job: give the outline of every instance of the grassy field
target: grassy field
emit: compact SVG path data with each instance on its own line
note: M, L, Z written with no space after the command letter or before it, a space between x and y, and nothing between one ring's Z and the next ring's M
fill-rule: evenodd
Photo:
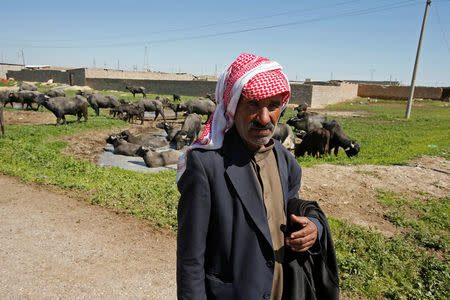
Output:
M430 199L425 195L417 195L416 201L408 201L401 196L387 191L377 191L376 196L389 213L386 217L396 226L407 229L408 233L387 238L378 233L331 218L329 219L335 241L339 264L342 292L354 297L372 299L386 298L391 299L446 299L450 297L448 287L450 283L449 245L449 197L442 199ZM71 135L80 132L126 126L125 122L102 115L96 118L90 108L89 123L72 123L67 126L43 125L21 125L7 126L7 137L0 140L0 173L17 176L28 182L56 185L74 196L82 195L93 203L126 212L148 221L155 225L176 230L176 210L179 195L175 183L175 170L156 174L147 174L114 168L104 168L61 154L67 143L56 141L55 137ZM297 159L302 166L324 163L339 164L377 164L386 165L405 164L408 160L424 154L442 156L449 160L450 146L450 120L449 108L442 102L423 101L414 105L410 121L403 119L406 102L392 101L380 101L375 104L358 104L363 99L327 107L332 111L351 111L358 117L338 118L347 134L361 145L360 157L348 159L342 150L338 157L333 156L315 159L309 157ZM116 92L120 98L133 99L130 93ZM288 110L285 120L295 113ZM76 117L69 117L67 121L74 121Z

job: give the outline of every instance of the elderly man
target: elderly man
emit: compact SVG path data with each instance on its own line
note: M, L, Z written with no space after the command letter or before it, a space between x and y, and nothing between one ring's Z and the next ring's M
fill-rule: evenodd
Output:
M285 109L290 97L290 85L279 64L261 57L245 53L240 55L220 78L216 87L217 108L208 122L202 135L179 160L177 178L178 188L181 194L178 211L177 276L178 299L282 299L284 286L290 286L294 278L282 269L286 253L304 253L321 247L316 241L323 229L319 219L293 215L287 216L287 200L298 198L302 170L293 156L277 141L271 138L281 113ZM285 235L286 223L295 223L300 229Z

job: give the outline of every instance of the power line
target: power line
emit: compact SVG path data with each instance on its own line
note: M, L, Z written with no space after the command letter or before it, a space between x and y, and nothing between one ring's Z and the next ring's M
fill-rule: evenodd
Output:
M383 5L376 7L355 10L329 16L313 18L305 20L265 26L223 32L207 34L176 38L170 38L150 41L128 42L114 43L99 45L69 45L65 46L57 45L46 45L42 46L38 45L27 45L27 47L38 48L93 48L116 47L126 47L140 45L144 43L149 44L161 43L187 40L191 40L211 37L215 37L249 32L265 30L285 27L327 20L368 14L405 7L418 4L417 1L403 1L398 3ZM10 44L10 46L17 46L17 44Z
M218 22L188 27L185 26L180 28L171 29L155 31L144 33L140 33L139 37L143 35L157 34L175 32L181 32L191 30L199 29L203 29L209 27L228 25L232 24L239 23L246 21L251 21L276 17L286 15L295 14L299 12L307 12L340 6L356 2L360 2L362 0L349 0L351 1L346 1L335 3L331 5L324 5L312 8L303 8L285 11L273 14L253 17L249 17L227 21L222 22ZM41 39L39 40L21 40L24 42L70 42L74 39ZM105 38L100 38L84 39L84 41L88 41L92 40L99 41L103 41L112 39L123 38L123 35L113 35Z

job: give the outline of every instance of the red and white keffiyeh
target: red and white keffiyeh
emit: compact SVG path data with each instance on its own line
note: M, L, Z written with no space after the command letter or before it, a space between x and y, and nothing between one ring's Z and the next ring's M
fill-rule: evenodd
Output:
M193 143L179 159L176 181L180 179L186 168L186 158L189 151L196 148L200 148L208 150L218 149L222 147L225 132L233 126L236 108L241 95L248 99L255 100L271 97L280 94L284 94L282 101L282 111L286 106L290 97L290 86L286 75L281 71L282 67L277 63L268 59L251 54L242 53L220 77L216 86L216 100L217 106L214 113L210 117L206 125L200 138Z

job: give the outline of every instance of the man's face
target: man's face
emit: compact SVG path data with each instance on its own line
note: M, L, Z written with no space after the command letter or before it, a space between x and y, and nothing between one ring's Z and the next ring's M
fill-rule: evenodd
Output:
M234 120L237 131L244 142L251 148L257 149L262 147L270 141L281 112L281 108L283 95L279 94L272 97L258 100L251 100L242 96L237 106Z

